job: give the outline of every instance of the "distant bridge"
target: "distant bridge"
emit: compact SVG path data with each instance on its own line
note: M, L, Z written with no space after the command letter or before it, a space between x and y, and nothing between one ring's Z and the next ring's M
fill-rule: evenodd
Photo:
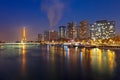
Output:
M28 45L39 45L41 43L0 43L0 45L19 45L23 44Z
M0 48L21 48L26 47L24 46L31 48L29 47L39 46L41 44L39 43L0 43Z

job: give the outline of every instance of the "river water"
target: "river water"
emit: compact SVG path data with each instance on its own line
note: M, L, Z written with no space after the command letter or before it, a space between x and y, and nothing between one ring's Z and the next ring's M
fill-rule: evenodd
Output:
M30 46L22 45L15 47L17 46L4 47L4 46L0 48L0 80L120 80L120 51L119 49L117 50L101 49L95 48L90 49L88 48L77 48L79 47L72 48L64 47L60 47L50 46L52 47L46 46Z

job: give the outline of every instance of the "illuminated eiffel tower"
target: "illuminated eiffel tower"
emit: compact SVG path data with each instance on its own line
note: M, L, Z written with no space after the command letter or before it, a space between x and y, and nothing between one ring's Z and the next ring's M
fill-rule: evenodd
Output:
M20 42L25 43L26 41L26 29L27 28L23 27L22 32L22 41Z

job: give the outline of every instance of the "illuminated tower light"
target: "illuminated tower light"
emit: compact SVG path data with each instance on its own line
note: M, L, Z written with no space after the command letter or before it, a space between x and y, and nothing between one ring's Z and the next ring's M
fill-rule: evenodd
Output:
M26 42L26 29L27 28L23 27L22 34L22 41L23 43Z

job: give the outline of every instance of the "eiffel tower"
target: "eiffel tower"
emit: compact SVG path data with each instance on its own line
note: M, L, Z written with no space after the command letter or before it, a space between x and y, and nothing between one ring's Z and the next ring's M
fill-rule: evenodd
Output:
M22 32L22 42L25 43L26 41L26 29L27 28L23 27Z

